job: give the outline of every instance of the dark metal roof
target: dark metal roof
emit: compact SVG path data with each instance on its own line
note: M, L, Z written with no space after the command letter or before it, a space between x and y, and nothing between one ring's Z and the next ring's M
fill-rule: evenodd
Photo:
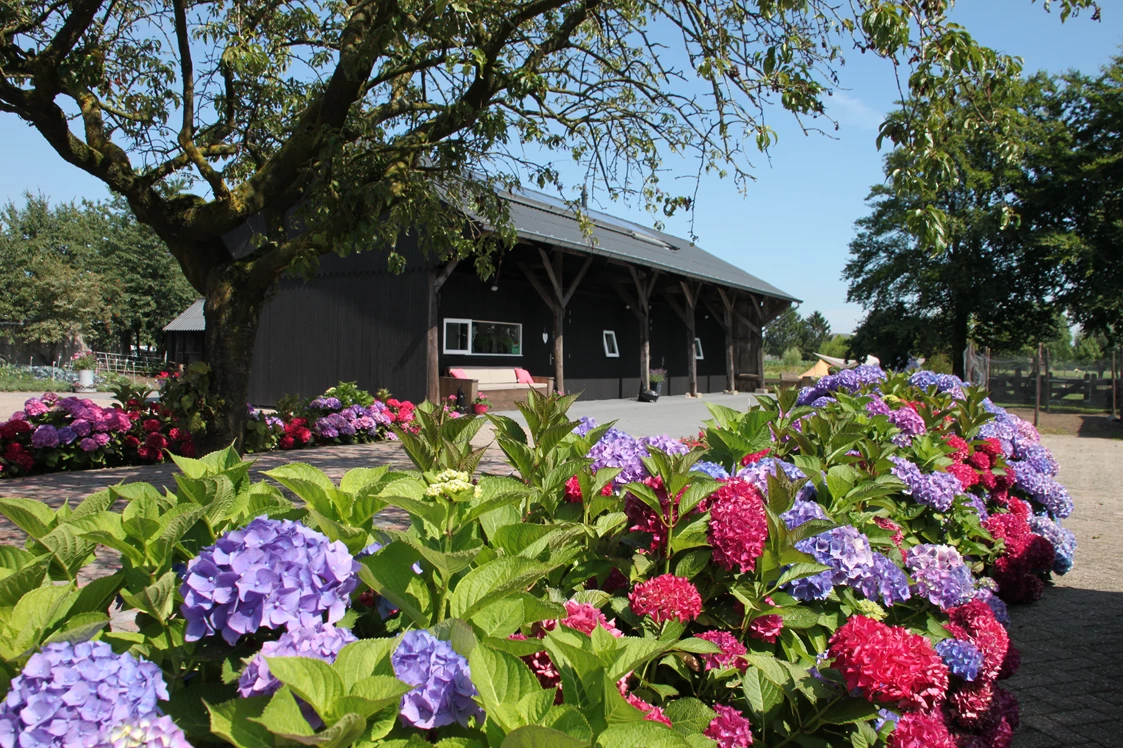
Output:
M593 224L591 234L584 233L574 212L561 201L544 194L531 191L501 194L508 200L510 220L518 236L590 254L612 258L778 299L795 302L799 300L738 267L707 252L690 241L594 210L584 211Z
M177 331L205 331L204 306L204 299L197 300L183 312L163 328L164 332Z

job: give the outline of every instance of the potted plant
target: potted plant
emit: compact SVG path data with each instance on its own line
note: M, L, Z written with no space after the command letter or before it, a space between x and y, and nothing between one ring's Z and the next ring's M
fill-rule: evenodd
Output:
M96 358L92 351L80 351L75 353L72 359L72 368L78 371L78 377L77 390L81 392L87 392L94 391L95 387L94 380L94 370L96 366Z
M490 402L485 394L479 393L473 402L473 412L477 415L482 415L488 412L490 406Z
M649 369L649 378L651 387L654 392L661 395L662 382L663 383L666 377L666 370L662 368Z

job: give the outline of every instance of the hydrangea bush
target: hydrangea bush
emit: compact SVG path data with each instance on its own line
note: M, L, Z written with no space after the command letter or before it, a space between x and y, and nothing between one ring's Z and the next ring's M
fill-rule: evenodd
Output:
M206 364L196 363L184 371L159 374L160 399L147 400L148 392L126 385L118 388L116 405L104 408L91 400L48 393L30 399L8 421L0 423L0 478L45 472L164 462L170 454L194 458L198 441L206 436L208 424L213 421L214 409L208 402L209 370ZM393 428L412 429L415 407L411 402L394 399L385 392L379 399L349 383L343 383L300 405L298 412L266 413L249 406L244 445L247 452L296 449L321 445L364 443L397 438Z
M470 443L484 421L424 404L389 425L416 469L361 468L334 483L313 467L295 462L269 472L270 483L250 481L247 464L230 450L195 459L177 455L177 491L162 494L143 484L117 486L54 512L31 500L0 499L0 511L29 535L25 546L0 552L0 668L7 695L0 705L0 748L83 745L142 746L606 746L1009 746L1018 723L1017 701L999 682L1015 673L1021 656L1009 641L1007 603L1030 602L1073 563L1075 539L1062 523L1072 504L1034 430L956 379L920 371L907 378L866 367L822 379L815 388L768 397L747 414L711 406L713 418L690 444L668 437L635 439L610 425L568 419L571 397L527 395L523 427L508 417L489 415L513 475L475 475L483 451ZM352 425L373 407L345 387L312 406L322 414L297 426L320 438L342 418ZM121 571L80 585L75 581L100 545L120 554ZM110 622L112 607L135 613L135 627Z

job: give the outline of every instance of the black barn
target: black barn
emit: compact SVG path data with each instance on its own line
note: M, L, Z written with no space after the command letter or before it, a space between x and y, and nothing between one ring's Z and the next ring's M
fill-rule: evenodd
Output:
M798 300L683 239L595 211L587 211L594 224L590 235L583 233L574 215L562 203L539 193L507 195L519 243L503 257L497 277L481 281L468 262L439 264L406 247L402 253L411 258L402 274L388 273L384 255L376 252L324 257L314 280L286 279L261 314L249 394L254 405L271 406L284 394L316 395L339 381L354 381L368 390L386 387L401 399L436 398L439 378L457 367L522 367L534 375L554 377L556 388L590 399L635 398L648 368L666 368L665 395L756 389L763 381L762 327ZM178 350L189 350L182 324L172 323Z

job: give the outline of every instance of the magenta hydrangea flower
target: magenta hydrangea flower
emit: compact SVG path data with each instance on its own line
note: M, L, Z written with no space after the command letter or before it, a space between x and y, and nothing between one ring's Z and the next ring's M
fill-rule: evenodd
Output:
M400 714L405 723L421 729L430 729L456 723L466 727L471 718L481 721L485 714L473 699L479 694L470 677L470 670L467 660L453 650L449 643L437 639L426 630L414 630L406 633L390 658L396 678L415 688L401 697Z
M719 748L746 748L752 744L751 723L741 712L732 707L720 704L714 704L716 715L704 732L704 736L716 742Z
M330 542L327 537L296 522L274 520L263 516L254 520L244 528L227 532L188 563L181 590L184 600L181 609L187 621L185 640L193 641L218 633L232 646L243 635L265 628L309 628L325 619L331 624L342 618L350 602L349 596L358 584L357 572L359 565L341 542Z
M711 642L720 648L721 653L708 653L700 655L707 670L731 667L736 667L743 670L747 665L743 657L747 652L747 648L730 633L722 630L712 630L697 634L697 638Z
M31 656L20 674L11 681L7 696L0 704L0 748L101 748L106 745L112 728L158 717L157 701L169 699L160 667L127 653L117 655L105 642L54 642L44 646L41 651Z
M561 625L574 629L590 636L598 625L617 638L623 636L623 632L617 628L615 619L608 619L602 611L590 604L570 600L565 603L566 616L559 621Z
M27 417L37 417L45 414L50 410L49 406L40 399L33 397L25 401L23 410Z
M700 614L702 607L701 597L697 589L688 579L670 574L664 574L636 585L629 596L632 610L639 616L649 615L656 624L669 620L678 620L684 623L695 619Z
M768 535L767 519L762 496L755 486L743 479L730 479L706 500L710 514L708 529L708 540L713 549L713 561L723 568L744 573L755 569L756 561L762 554Z

